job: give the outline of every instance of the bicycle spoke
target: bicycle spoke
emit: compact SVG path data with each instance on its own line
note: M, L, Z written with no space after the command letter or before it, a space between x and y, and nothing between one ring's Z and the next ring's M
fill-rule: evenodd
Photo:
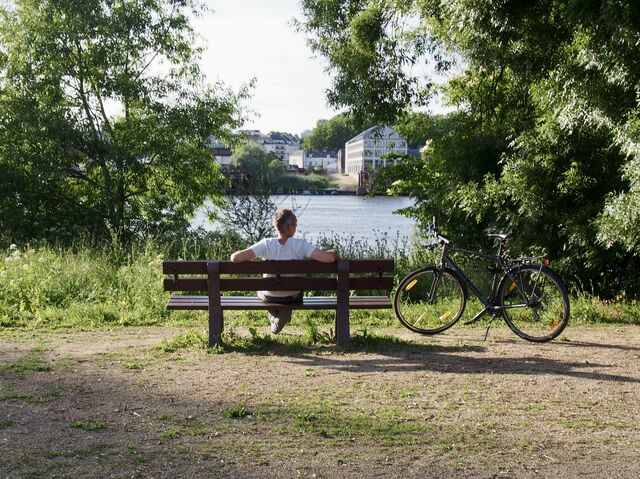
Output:
M403 280L397 289L394 299L394 307L397 317L409 330L424 334L432 334L443 331L455 323L462 314L465 304L464 292L456 277L446 271L442 272L434 268L420 271L413 273Z
M568 320L569 307L566 290L557 276L551 271L540 266L524 265L514 275L513 282L517 284L517 289L505 284L500 293L503 315L510 328L520 336L531 341L546 341L558 335L564 328Z

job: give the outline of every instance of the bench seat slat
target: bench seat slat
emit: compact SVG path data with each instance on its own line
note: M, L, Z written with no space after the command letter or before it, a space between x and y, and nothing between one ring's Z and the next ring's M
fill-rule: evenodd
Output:
M337 307L337 298L332 296L324 297L304 297L302 303L283 304L275 303L267 303L254 296L221 296L221 305L223 310L258 310L275 309L308 310L318 309L335 310ZM207 310L209 303L207 296L184 296L172 295L167 305L167 309L172 310ZM349 309L389 309L391 305L389 298L384 296L353 296L349 298Z

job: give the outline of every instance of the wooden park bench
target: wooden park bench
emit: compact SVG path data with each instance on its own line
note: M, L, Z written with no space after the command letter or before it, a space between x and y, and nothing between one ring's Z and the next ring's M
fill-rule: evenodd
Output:
M223 311L228 310L266 310L270 309L313 310L335 310L336 341L338 345L345 345L349 339L349 309L385 309L392 308L388 293L393 288L394 260L342 260L332 263L323 263L311 260L269 261L251 261L240 263L228 261L206 261L168 260L163 262L163 271L168 276L164 281L164 291L206 292L206 296L172 295L167 304L168 310L209 310L209 347L220 345L223 328ZM261 290L274 291L304 290L308 293L317 291L334 292L332 296L305 296L301 302L287 304L267 303L254 296L223 296L222 292L256 292ZM351 291L364 291L369 290L386 290L387 294L383 296L352 296ZM275 276L261 277L267 273ZM286 275L300 275L294 278Z

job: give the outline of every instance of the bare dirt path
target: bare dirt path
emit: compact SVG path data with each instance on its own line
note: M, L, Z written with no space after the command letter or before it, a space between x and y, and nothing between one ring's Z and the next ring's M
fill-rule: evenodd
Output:
M555 342L538 346L524 342L505 329L495 328L485 343L481 329L460 329L432 338L417 337L400 330L384 331L404 341L364 339L361 349L338 350L333 347L298 347L275 343L214 355L193 347L167 352L157 347L163 339L174 337L183 330L168 327L75 333L4 332L0 341L0 477L137 477L154 478L187 477L344 477L357 478L392 477L637 478L640 467L640 327L571 327Z

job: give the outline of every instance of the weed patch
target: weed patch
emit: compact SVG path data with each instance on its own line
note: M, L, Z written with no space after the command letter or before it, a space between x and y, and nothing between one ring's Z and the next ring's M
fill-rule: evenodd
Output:
M206 335L204 333L195 331L187 331L189 332L181 333L169 339L163 340L154 350L165 353L172 353L186 349L200 349L204 350L207 346L208 342Z
M75 421L68 426L75 429L79 429L87 431L101 431L107 428L106 424L100 422L80 421Z
M0 401L15 402L24 402L28 404L38 404L44 402L44 399L40 396L32 394L25 395L21 395L12 393L8 393L0 397Z
M31 351L24 357L14 362L6 364L4 368L16 374L21 374L39 372L47 372L52 370L51 366L44 361L42 349L36 348Z
M0 420L0 429L8 428L9 427L13 425L15 423L11 420L6 419L4 420Z
M234 419L243 419L249 417L253 417L253 412L244 406L233 407L227 408L222 411L222 415L227 418Z
M179 438L182 434L179 428L175 427L173 427L166 431L162 434L162 438L167 440L171 440Z

